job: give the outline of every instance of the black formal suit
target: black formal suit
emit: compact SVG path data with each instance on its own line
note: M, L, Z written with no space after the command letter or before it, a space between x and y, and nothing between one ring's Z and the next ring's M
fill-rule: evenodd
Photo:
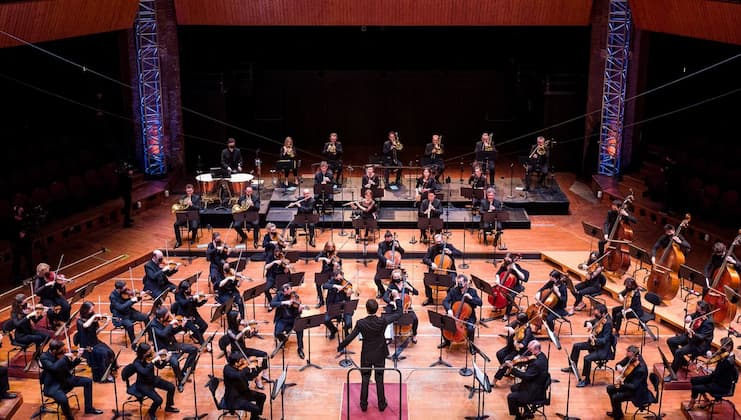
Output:
M691 378L692 389L691 396L695 400L700 394L707 393L714 395L724 395L730 392L738 378L738 372L732 359L726 357L719 361L715 369L711 374L703 376L699 376Z
M442 212L442 205L440 200L436 198L431 202L426 198L422 200L418 209L418 218L440 219ZM427 229L420 229L420 236L422 240L427 241ZM436 229L429 228L433 235L440 232ZM430 210L428 215L427 210Z
M41 303L49 308L46 313L48 319L52 324L59 321L65 322L70 319L71 306L66 298L66 285L54 282L50 286L47 278L36 276L34 283L35 294L39 296ZM58 313L54 309L55 306L61 307Z
M145 274L142 280L143 284L143 291L149 291L154 299L167 289L174 291L177 287L169 281L168 277L176 273L179 270L163 270L156 261L150 260L145 265Z
M167 361L170 365L176 378L179 383L184 379L185 374L194 364L198 349L191 344L183 343L179 343L174 335L183 330L183 327L176 327L169 323L164 324L158 319L154 319L151 324L151 328L154 335L155 344L155 348L172 352L171 356ZM188 355L181 371L179 361L179 357L181 352Z
M688 363L684 356L686 355L693 357L704 354L710 349L714 334L714 324L712 316L705 317L698 327L693 329L695 334L690 338L686 332L668 339L667 343L674 357L672 364L672 369L676 372ZM701 315L697 311L690 316L694 319Z
M612 322L609 315L605 314L606 320L599 333L595 333L595 344L593 345L588 341L576 343L572 347L570 357L573 362L578 365L578 361L580 352L585 350L589 352L584 358L584 364L582 374L588 384L590 382L591 364L597 360L604 360L610 358L611 354L611 348L613 341L612 326ZM594 328L600 320L596 318L589 321Z
M507 345L496 352L496 356L501 365L519 355L522 355L526 353L529 342L535 338L529 325L525 327L523 338L520 344L523 346L518 350L515 344L515 335L512 334L507 337ZM495 374L495 380L500 380L505 376L506 367L501 366ZM515 333L520 326L514 326Z
M136 378L135 383L130 385L126 391L133 396L138 394L150 398L152 402L148 411L150 418L155 418L156 413L163 401L162 397L157 393L155 389L161 389L166 391L166 407L170 407L174 406L174 398L175 386L171 383L155 375L155 367L161 369L165 367L168 362L160 360L154 363L147 362L140 359L135 359L133 363L125 367L122 371L122 378L126 381L136 373Z
M228 409L249 411L251 415L251 420L257 420L262 412L266 398L265 394L249 389L248 383L257 376L260 370L247 368L240 370L235 367L230 365L225 365L223 371L225 389L221 404Z
M180 244L182 240L180 232L179 227L189 225L188 228L191 234L191 243L195 242L197 235L197 231L200 221L198 216L193 220L189 220L186 222L185 220L178 222L177 219L173 226L177 245ZM202 206L201 199L200 195L196 194L191 194L191 206L186 210L200 210ZM185 194L180 200L184 200L188 197Z
M361 181L361 197L365 197L365 192L367 189L376 190L380 188L380 180L379 176L375 174L371 177L368 177L367 174L363 174Z
M221 151L221 167L231 172L238 172L242 170L242 166L243 162L241 153L240 149L236 148L232 150L226 148Z
M605 220L603 224L603 234L608 236L612 233L613 226L617 220L619 212L618 210L612 210L612 209L607 212ZM598 243L599 254L600 256L604 254L604 247L607 242L603 236ZM624 216L620 219L629 223L636 224L638 220L633 216L629 214L628 216Z
M475 154L475 164L478 164L485 173L488 169L489 175L489 185L495 185L495 164L498 152L493 142L493 139L490 139L490 145L492 150L488 151L485 150L484 144L481 140L476 143L474 152Z
M623 384L619 387L612 385L607 385L607 392L611 400L613 419L623 419L622 403L625 401L631 401L638 406L646 403L652 400L652 395L648 388L647 378L648 376L648 369L643 359L639 354L640 363L631 373L624 378ZM627 357L617 363L622 366L627 366L630 359Z
M316 202L315 198L309 198L299 203L297 210L297 214L308 215L313 215ZM313 243L315 235L315 223L308 223L308 228L310 241ZM291 223L290 232L291 236L293 239L293 243L296 243L296 234L297 226L293 223Z
M384 369L386 358L389 354L384 334L386 327L399 319L402 315L403 307L399 306L396 312L380 317L374 314L358 320L354 329L338 346L338 350L344 349L359 333L363 336L361 355L361 377L362 377L360 406L365 409L368 404L368 389L372 368ZM384 388L384 371L376 369L374 375L376 384L377 398L380 408L385 408L386 402Z
M659 262L661 255L657 255L660 249L665 249L673 241L671 235L663 234L657 240L653 246L651 250L651 255L656 258L657 263ZM678 244L682 252L686 254L691 250L691 246L687 240L681 235L677 235L681 243Z
M100 382L106 379L103 375L115 356L115 354L112 349L98 338L97 331L100 327L98 321L93 321L87 328L83 325L88 321L82 318L78 318L76 322L78 332L76 338L80 347L84 348L91 347L92 351L85 350L84 355L92 372L92 379L96 382Z
M206 254L206 258L209 263L209 274L211 279L217 278L222 270L224 264L228 258L228 252L229 252L227 248L221 248L221 250L211 241L207 247Z
M469 287L466 292L471 296L471 299L466 299L464 302L470 305L472 309L471 314L467 319L463 320L469 322L466 325L468 340L473 343L474 339L475 327L477 321L476 314L476 308L482 305L482 300L478 295L475 289ZM445 310L446 311L451 310L454 303L461 301L464 294L459 286L455 286L450 288L442 304ZM445 344L449 344L448 340L444 339Z
M489 213L503 209L503 205L501 201L495 199L491 201L487 200L486 197L481 201L480 210L481 215L480 228L487 232L494 232L495 234L494 244L496 245L501 234L502 234L503 228L501 221L497 220L493 222L485 222L483 214L485 213ZM486 237L485 239L485 245L486 243Z
M399 296L395 301L396 306L397 308L403 306L403 303L401 299L402 290L401 289L401 283L393 283L392 281L387 289L382 298L388 305L386 311L388 312L389 310L393 311L393 306L390 305L392 300L392 291L398 292ZM416 314L412 309L408 312L412 319L412 335L415 336L417 335L419 321ZM406 289L404 292L405 295L409 295L416 296L420 294L418 289L412 287L412 290Z
M133 306L136 302L131 299L123 299L119 290L114 289L109 296L111 307L111 313L114 317L112 322L115 327L123 327L127 334L131 343L133 343L135 339L134 324L137 322L147 322L149 317L133 308Z
M44 395L53 399L58 403L65 418L70 419L74 418L71 412L67 395L74 387L83 387L84 391L84 403L86 412L93 410L92 396L92 387L93 383L91 379L73 375L72 372L75 367L80 364L81 358L71 360L65 356L57 357L49 351L40 354L39 362L42 370L40 380L44 387L43 392Z
M454 280L456 276L456 272L455 257L462 257L462 252L451 244L435 244L428 249L422 261L424 264L428 266L428 272L433 273L435 270L431 267L436 257L443 252L443 248L450 250L450 254L446 253L445 259L451 261L451 265L447 273ZM432 299L432 289L426 284L424 285L425 295L427 299Z
M204 340L204 334L208 327L208 325L198 312L198 308L206 304L207 299L197 300L193 296L180 291L175 294L176 305L174 311L176 315L181 315L186 318L194 318L187 321L183 327L191 332L193 337L198 344L203 344Z
M639 318L643 317L644 313L640 294L640 290L637 289L632 292L631 300L629 303L629 307L633 311L628 311L625 315L625 319ZM615 331L619 334L623 319L623 305L612 308L612 315ZM618 293L625 298L630 291L627 288Z
M385 240L379 244L377 248L377 262L376 273L374 277L374 282L378 290L378 295L382 295L386 292L382 281L381 270L386 268L386 257L385 259L386 252L393 250L398 251L403 257L405 251L398 241L396 241L396 246L394 246L394 241L387 241Z
M233 227L239 236L241 243L248 237L242 228L251 228L253 232L253 243L256 249L260 235L259 214L256 219L252 222L246 220L242 221L235 221ZM250 214L255 214L259 212L260 208L260 200L258 195L253 193L249 197L252 202L252 206L245 212L250 212ZM238 204L243 207L248 197L246 195L242 195L239 199Z
M519 407L532 401L544 400L546 395L547 381L549 376L548 371L548 360L543 352L540 352L533 361L528 364L527 369L523 371L513 368L511 374L522 381L511 386L511 391L507 397L507 401L510 415L517 416Z
M323 147L322 154L325 158L328 164L329 168L333 173L337 174L336 181L339 182L342 180L342 174L343 168L342 161L343 149L341 141L335 141L335 153L330 152L329 147L332 142L326 142Z

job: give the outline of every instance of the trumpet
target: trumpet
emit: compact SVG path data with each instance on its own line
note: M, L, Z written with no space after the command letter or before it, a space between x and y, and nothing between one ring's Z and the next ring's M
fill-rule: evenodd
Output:
M395 150L400 151L403 149L403 144L400 142L398 132L395 132L394 134L394 138L392 142L392 145Z
M327 153L331 154L335 154L336 152L336 144L332 142L329 142L327 145L326 149Z
M305 201L312 197L306 197L288 204L285 208L289 208L297 206L304 201Z

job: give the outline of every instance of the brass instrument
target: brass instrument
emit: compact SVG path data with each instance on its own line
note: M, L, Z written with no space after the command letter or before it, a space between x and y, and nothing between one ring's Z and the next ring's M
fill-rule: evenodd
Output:
M192 206L192 201L190 197L186 197L184 198L179 200L174 204L173 204L171 208L171 212L173 213L186 210Z
M336 144L332 142L329 142L326 149L328 154L336 154Z
M292 159L295 157L295 151L293 146L283 146L284 155L285 155Z
M550 140L546 140L542 146L540 145L536 145L532 152L530 153L529 158L531 159L544 156L547 152L547 150L550 146L551 142Z
M488 152L494 151L493 150L493 133L490 133L489 136L488 141L483 141L483 151Z
M400 151L403 149L403 144L400 142L398 132L395 132L394 139L392 142L392 145L395 150Z
M442 155L443 153L442 139L442 135L440 135L439 138L439 142L436 144L434 144L431 153L431 155L436 156Z
M241 206L239 203L235 204L232 208L232 214L239 213L249 210L253 205L253 201L251 199L251 197L247 197Z

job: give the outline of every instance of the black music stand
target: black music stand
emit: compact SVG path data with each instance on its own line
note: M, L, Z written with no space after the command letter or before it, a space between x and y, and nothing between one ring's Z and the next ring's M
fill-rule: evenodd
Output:
M210 322L213 323L220 319L224 315L231 311L233 304L233 297L229 297L225 302L217 307L216 308L213 313ZM225 329L226 331L226 324L224 324Z
M182 419L184 420L199 420L203 418L208 416L208 413L199 414L197 404L197 396L195 372L198 362L202 353L206 348L207 346L211 344L217 332L214 332L211 336L207 338L197 351L193 365L185 374L181 383L184 385L192 374L194 376L192 380L193 388L193 404L195 412L193 416L187 416Z
M313 367L318 369L322 369L321 367L311 362L311 328L317 327L323 325L324 321L324 314L316 314L305 317L299 317L295 319L293 329L297 332L305 330L308 330L308 354L305 365L300 368L299 371L303 371L309 367Z
M97 283L94 281L89 283L84 286L77 289L75 291L68 301L70 305L72 305L90 295L93 291Z
M329 316L330 320L339 316L342 323L343 339L347 337L344 336L345 327L344 320L344 314L350 314L352 315L357 308L358 300L349 300L344 302L328 305L326 315ZM345 356L339 363L340 366L346 368L352 366L358 368L357 364L347 355L355 353L345 348L341 354ZM340 341L340 334L337 333L338 345Z
M680 267L678 274L681 280L680 294L680 298L682 298L682 291L688 292L688 296L689 295L699 296L702 295L694 290L694 285L699 284L705 287L706 278L704 274L693 268L683 264ZM685 283L687 280L690 282L690 286L686 286Z
M583 231L590 239L590 243L589 248L591 253L593 249L593 245L592 240L593 238L599 241L604 238L604 234L601 228L584 221L581 222Z
M484 294L489 295L489 296L493 295L493 289L489 283L475 275L472 274L471 277L472 281L478 290L479 289L482 293L482 299ZM479 319L478 323L483 326L488 328L487 322L493 321L496 317L483 318L483 304L479 308Z
M435 311L437 311L439 306L438 302L439 298L439 288L443 287L448 289L453 286L453 280L449 274L439 274L427 272L425 272L423 281L425 286L430 287L436 287L435 292Z
M316 286L318 286L320 291L321 291L322 295L324 295L324 289L322 288L325 283L329 280L332 275L332 273L315 273L314 278L315 287Z
M461 196L471 201L472 207L472 211L474 211L476 200L482 201L484 197L484 189L482 188L464 187L460 187L460 192Z
M423 216L419 216L417 224L418 229L423 230L428 232L428 238L432 241L432 231L441 232L443 227L443 221L440 217L430 218Z
M117 363L120 354L122 349L119 349L115 354L111 362L108 366L103 376L103 378L113 377L114 398L115 404L115 408L111 411L113 412L113 416L112 420L115 420L119 418L125 418L131 416L132 414L122 410L119 410L118 398L117 387L117 381L116 376L112 374L114 370L113 368Z
M452 365L442 359L443 331L454 332L456 331L456 323L454 319L443 314L430 310L428 310L428 315L431 325L436 328L440 329L440 344L438 360L428 367L434 367L440 365L448 367L452 367Z
M229 260L229 265L231 269L233 269L238 273L242 272L245 269L248 262L248 258L247 257L243 257L236 260L230 261Z
M319 199L322 204L321 209L322 207L322 214L325 215L327 214L326 210L327 202L332 199L333 195L332 184L329 183L325 184L314 184L313 191L314 189L314 197L319 196Z
M652 266L650 253L643 249L638 247L633 244L628 244L629 255L639 261L639 265L634 269L632 277L635 279L636 275L639 271L643 271L650 272L650 268L647 268ZM680 269L680 278L681 276L681 267ZM648 267L644 267L645 263Z
M298 287L304 282L305 272L298 272L296 273L284 274L280 274L276 276L275 281L275 286L277 290L281 290L282 286L287 283L290 283L291 287Z
M296 213L291 223L295 226L303 226L306 231L305 244L305 253L301 256L299 256L299 259L303 260L307 263L314 258L309 255L308 245L310 240L310 230L309 225L312 224L315 226L319 221L319 215L314 213Z
M396 335L394 332L394 353L388 357L394 362L394 368L397 368L398 361L406 359L406 356L401 355L408 345L409 341L411 340L411 336L406 338L401 345L397 345ZM411 313L408 312L403 314L394 324L396 326L403 327L408 326L413 324L414 319Z
M491 244L501 250L505 250L507 249L502 240L504 223L509 221L509 212L500 209L489 212L481 212L481 219L483 223L491 225L494 232L494 239ZM497 227L500 222L502 226L502 230L497 230ZM486 238L484 235L484 241L486 246Z
M263 283L258 285L251 288L247 289L243 292L242 298L245 303L251 300L252 301L253 317L251 317L255 320L256 316L255 297L260 296L264 294L267 284Z
M577 380L581 379L576 365L571 359L567 351L564 347L563 350L567 355L567 362L568 360L570 370L568 375L567 386L566 411L564 414L559 413L555 414L560 418L564 420L581 420L577 417L571 416L569 414L571 381L572 373Z
M176 222L180 225L184 222L187 229L187 233L189 237L187 241L187 251L188 255L182 259L190 263L197 257L191 256L191 242L195 239L191 237L192 233L191 230L190 221L200 221L200 210L195 209L191 210L177 211L175 214L176 218ZM177 228L180 229L181 225Z
M281 420L285 419L284 402L284 396L285 388L291 384L286 384L287 376L287 368L284 366L281 373L272 386L270 397L271 413L271 419L272 417L272 404L279 394L281 395Z
M472 420L482 420L490 417L484 414L484 402L483 392L491 393L492 387L488 376L486 373L486 366L491 360L483 351L472 342L470 342L469 345L471 353L473 356L472 365L474 374L472 376L472 385L466 385L465 388L469 390L469 394L468 399L472 399L474 393L478 393L477 410L477 416L466 416L465 419ZM483 370L476 365L476 357L478 354L484 361Z

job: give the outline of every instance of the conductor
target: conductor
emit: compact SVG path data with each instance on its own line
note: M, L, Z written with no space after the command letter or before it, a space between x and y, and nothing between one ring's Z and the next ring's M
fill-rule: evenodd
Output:
M368 403L368 389L371 372L375 367L375 377L377 397L379 411L384 411L387 406L384 390L384 375L385 359L389 354L384 335L387 325L392 324L402 316L403 307L397 307L393 313L385 316L377 316L378 304L375 299L368 299L365 306L368 313L367 317L359 320L351 333L338 345L338 351L342 351L358 334L362 333L363 341L361 355L361 374L362 380L360 402L360 407L363 412L367 411ZM390 304L396 306L395 301Z

